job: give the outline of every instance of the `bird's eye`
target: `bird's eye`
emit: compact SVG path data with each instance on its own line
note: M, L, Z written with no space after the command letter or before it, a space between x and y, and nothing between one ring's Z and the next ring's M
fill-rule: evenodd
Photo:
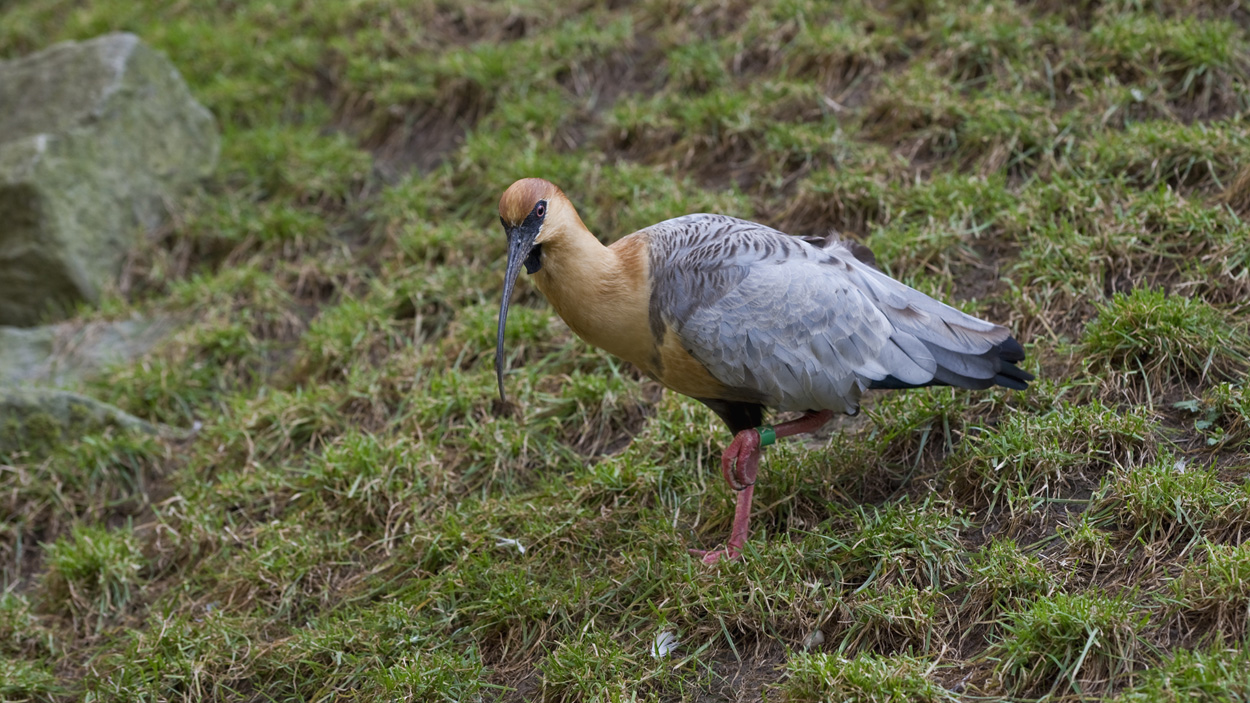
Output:
M535 208L534 212L537 218L541 218L545 216L546 212L546 201L540 201Z

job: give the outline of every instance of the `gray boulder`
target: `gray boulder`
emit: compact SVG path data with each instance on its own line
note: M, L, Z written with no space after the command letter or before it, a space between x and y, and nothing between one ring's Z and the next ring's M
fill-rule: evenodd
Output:
M0 325L30 326L54 317L62 317L81 301L96 302L102 289L114 283L127 251L144 231L158 225L166 212L166 203L182 189L211 172L219 152L219 139L212 115L192 98L182 78L164 56L150 49L132 34L110 34L86 42L58 44L36 54L0 63L0 227Z
M67 322L28 328L0 326L0 394L4 385L17 386L41 385L64 386L100 375L109 366L126 363L145 355L178 328L178 322L172 318L164 317L155 319L135 318L115 321Z
M47 454L57 445L89 433L102 431L110 427L122 430L132 430L159 436L171 440L187 440L194 436L198 425L190 430L181 430L144 421L117 408L89 397L68 391L40 388L0 388L0 464L12 460L19 454L37 457Z
M148 352L177 328L179 322L173 318L88 322L72 321L32 328L0 327L0 464L16 460L38 460L59 445L108 428L140 431L171 439L189 439L194 433L144 421L108 404L68 390L49 388L46 384L71 385L98 375L110 365L130 362Z

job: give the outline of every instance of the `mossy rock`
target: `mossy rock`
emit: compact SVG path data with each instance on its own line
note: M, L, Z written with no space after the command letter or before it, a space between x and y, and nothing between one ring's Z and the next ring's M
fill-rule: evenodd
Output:
M146 422L113 406L83 395L63 390L27 388L0 388L0 461L18 452L34 455L42 455L58 444L110 427L114 427L173 437L186 436L180 431Z
M160 224L167 204L181 190L212 171L220 148L213 116L193 98L179 74L164 56L148 48L135 35L118 33L83 42L65 42L0 65L0 151L0 253L0 324L27 326L65 314L81 301L93 302L115 280L128 249L137 242L137 235Z
M63 387L81 380L98 376L111 366L126 363L145 355L177 329L180 323L176 318L159 316L151 319L138 317L113 321L88 321L74 320L38 327L0 327L0 386L37 384Z

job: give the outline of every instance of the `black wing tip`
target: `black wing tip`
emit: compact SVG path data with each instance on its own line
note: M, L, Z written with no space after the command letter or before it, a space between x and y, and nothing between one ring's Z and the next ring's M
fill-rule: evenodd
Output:
M1015 363L1022 362L1025 358L1025 353L1023 348L1015 338L1010 336L998 346L998 354L1000 359L1006 362Z
M1033 374L1011 363L1004 363L998 374L994 378L995 384L1018 390L1023 390L1027 389L1027 384L1036 379Z
M1019 368L1016 364L1024 361L1025 357L1024 349L1014 337L1008 337L998 348L998 357L1003 362L993 381L998 385L1017 390L1026 390L1029 382L1036 378L1033 374L1023 369Z
M868 384L868 389L893 390L910 389L934 386L953 386L975 390L982 390L995 386L1000 386L1015 390L1027 390L1029 382L1036 378L1033 374L1017 366L1016 363L1024 360L1025 355L1022 347L1014 338L1010 338L988 353L988 355L996 354L1001 363L992 378L976 378L955 374L948 369L940 368L934 378L927 382L915 384L905 382L891 375L879 380L873 380Z
M995 377L995 381L996 385L1010 389L1020 391L1024 391L1028 389L1027 383L999 375Z
M1015 390L1027 390L1029 381L1034 380L1034 376L1028 372L1009 364L1004 364L1004 368L991 379L978 379L963 377L958 377L955 383L935 379L927 383L911 384L902 381L893 376L887 376L883 379L871 381L867 387L871 390L900 390L920 388L934 386L954 386L972 390L983 390L995 386L1000 386Z
M1016 390L1027 390L1028 386L1028 382L1034 379L1033 375L1014 366L1008 366L1003 369L1004 372L996 375L993 380L996 385Z

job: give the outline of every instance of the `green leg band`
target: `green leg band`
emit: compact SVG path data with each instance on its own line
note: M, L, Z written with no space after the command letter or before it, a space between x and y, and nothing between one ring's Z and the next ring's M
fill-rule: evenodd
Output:
M772 426L763 426L756 428L756 430L760 438L760 447L762 448L776 443L776 432Z

